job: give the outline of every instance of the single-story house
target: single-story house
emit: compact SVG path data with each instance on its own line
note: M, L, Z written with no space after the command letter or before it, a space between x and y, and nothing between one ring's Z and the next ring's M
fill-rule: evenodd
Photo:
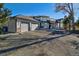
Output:
M51 20L51 18L47 16L39 16L41 17L37 16L28 16L20 15L16 15L18 16L9 17L8 22L8 23L4 25L4 28L7 28L7 31L6 32L22 32L33 31L39 29L49 29L49 22L48 24L47 20ZM51 21L51 28L53 28L55 23L54 21ZM3 30L5 31L5 29ZM52 18L52 20L53 20L53 19Z
M48 24L47 20L50 20L50 17L48 16L33 16L33 18L39 21L40 30L41 29L45 29L49 28L49 24Z
M56 19L55 25L56 23L56 28L63 29L63 18L59 18L61 19Z
M40 29L49 29L49 25L48 20L49 20L51 25L51 29L55 27L55 20L54 19L49 17L50 16L33 16L34 19L38 20L40 24L38 25L40 25Z
M39 28L39 22L36 20L28 16L13 16L15 17L10 17L8 22L7 29L8 27L8 32L22 32L31 31L35 30Z

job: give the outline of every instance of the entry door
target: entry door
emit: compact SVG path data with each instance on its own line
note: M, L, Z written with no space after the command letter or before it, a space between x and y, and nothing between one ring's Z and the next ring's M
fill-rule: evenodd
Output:
M25 32L28 31L28 23L21 23L21 32Z

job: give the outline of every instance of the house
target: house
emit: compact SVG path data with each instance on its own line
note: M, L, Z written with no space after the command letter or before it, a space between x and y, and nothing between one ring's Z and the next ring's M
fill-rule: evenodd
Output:
M38 20L40 23L40 29L49 29L50 28L51 29L55 27L55 22L54 18L50 18L49 16L35 16L34 19ZM50 23L50 24L49 25L49 23Z
M56 19L55 25L56 23L56 28L63 29L63 18L59 18L61 19Z
M50 20L50 17L48 16L33 16L33 18L39 21L39 25L40 29L45 29L49 28L49 24L48 24L47 20Z
M49 23L46 21L49 20L53 19L48 16L28 16L20 15L16 15L18 16L9 17L8 23L6 24L5 24L4 28L6 28L7 26L7 32L25 32L32 31L40 29L49 29ZM54 27L54 23L56 22L52 21L51 22L51 28ZM4 29L4 30L5 30L6 29Z
M38 25L39 22L36 20L28 16L21 16L23 15L19 16L10 17L8 22L7 29L8 27L8 32L22 32L33 31L37 29L38 29L39 26Z

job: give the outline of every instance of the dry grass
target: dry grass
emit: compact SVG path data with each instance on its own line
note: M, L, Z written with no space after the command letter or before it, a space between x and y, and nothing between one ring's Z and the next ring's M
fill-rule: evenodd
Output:
M45 36L49 34L50 33L52 33L47 31L43 30L45 31L41 30L36 30L38 31L32 31L24 33L24 34L28 34L36 36Z
M50 34L52 32L50 32L43 30L37 30L35 31L31 31L23 33L22 32L19 36L18 34L18 37L21 37L29 39L31 38L35 39L44 37Z
M55 40L47 41L45 41L41 43L33 45L19 49L16 50L12 52L9 52L5 55L16 56L66 56L79 55L79 51L78 53L79 50L77 50L74 48L75 47L71 45L73 44L69 43L74 40L77 40L78 42L79 39L76 37L72 35L67 35L69 36L62 37Z
M37 39L45 36L49 34L49 32L45 31L29 31L31 32L27 32L19 35L13 35L8 37L4 40L0 40L0 49L4 48L7 47L5 48L15 46L20 44L29 43L29 41L33 40L37 40Z
M74 56L72 55L76 56L74 55L79 55L79 49L75 49L75 46L70 42L75 41L79 42L79 38L78 38L74 35L66 35L68 36L61 37L53 40L53 39L50 41L46 41L36 44L29 46L14 50L15 51L8 52L3 55L12 56ZM27 37L29 38L30 36L31 38L38 37L42 37L47 35L51 32L43 31L34 31L36 32L32 31L34 32L29 32L21 34L20 36L28 38Z

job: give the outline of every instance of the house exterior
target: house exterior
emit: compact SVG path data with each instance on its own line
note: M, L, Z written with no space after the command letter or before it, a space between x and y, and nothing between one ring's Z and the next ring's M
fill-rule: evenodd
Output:
M8 32L22 32L33 31L37 29L38 29L39 25L38 26L38 21L28 16L13 16L15 17L10 17L8 23L7 28L8 26Z
M59 19L56 19L55 25L56 23L56 28L63 29L63 18Z
M49 28L49 24L48 24L47 20L50 20L50 17L48 16L33 16L33 18L39 21L39 25L40 29L45 29Z
M40 29L38 30L42 29L46 29L44 30L49 29L49 22L48 24L47 20L50 20L51 24L51 29L55 27L55 21L53 21L53 18L48 17L50 16L28 16L20 15L16 15L18 16L9 17L8 23L3 26L6 27L7 27L7 32L12 32L10 33L15 32L19 32L17 33L21 32L25 32L37 30ZM52 20L52 21L51 22L51 20ZM4 30L5 30L5 29L4 28Z

